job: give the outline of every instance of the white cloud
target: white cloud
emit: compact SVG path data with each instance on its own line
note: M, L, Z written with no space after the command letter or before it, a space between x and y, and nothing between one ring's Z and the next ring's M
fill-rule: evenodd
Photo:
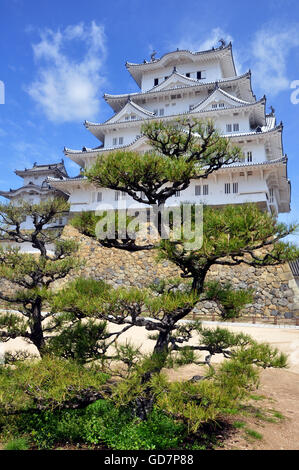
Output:
M37 78L31 83L27 90L30 95L36 102L49 119L54 122L67 122L85 119L93 119L99 111L101 96L100 90L105 81L103 70L106 53L106 46L104 28L93 21L89 26L82 23L66 27L63 31L55 31L48 29L41 33L41 41L33 46L34 57L38 66Z
M294 25L283 28L280 24L277 28L268 26L256 32L251 47L251 60L252 64L253 78L257 85L268 93L275 95L289 88L291 80L288 77L287 62L291 52L294 48L299 47L298 25Z

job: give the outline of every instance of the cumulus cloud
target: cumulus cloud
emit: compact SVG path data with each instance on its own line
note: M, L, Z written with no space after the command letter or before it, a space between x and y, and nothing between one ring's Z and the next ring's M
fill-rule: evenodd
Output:
M279 25L276 29L274 25L265 27L256 32L251 47L251 57L253 77L257 85L269 93L275 95L282 91L289 89L290 81L288 77L287 62L293 49L299 46L298 25L288 25L287 29Z
M34 57L38 67L37 76L27 89L28 92L51 122L68 122L94 118L99 111L101 95L100 90L105 81L104 72L104 65L106 54L106 44L104 28L93 21L89 26L83 23L69 26L62 30L54 31L50 29L43 31L39 42L33 45Z

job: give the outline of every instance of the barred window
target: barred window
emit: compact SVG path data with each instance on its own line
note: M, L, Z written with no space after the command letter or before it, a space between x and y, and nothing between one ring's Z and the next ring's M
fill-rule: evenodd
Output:
M201 194L201 186L199 185L195 185L195 194L196 196L200 196Z
M230 194L231 190L230 185L231 187L230 183L225 183L225 194Z
M207 184L203 185L203 193L202 191L203 195L208 195L209 193L209 188Z
M236 183L233 183L233 193L238 193L239 192L238 189L238 182L234 182Z

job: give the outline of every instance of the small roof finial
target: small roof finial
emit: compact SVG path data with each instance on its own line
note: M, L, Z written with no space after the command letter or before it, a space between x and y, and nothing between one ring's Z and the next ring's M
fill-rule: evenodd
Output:
M222 38L218 41L220 44L220 48L222 48L226 46L226 41Z
M275 110L272 105L271 107L270 105L271 115L274 115L275 114Z
M150 56L151 58L151 62L155 61L156 60L155 57L155 55L158 53L155 51L154 50Z
M177 71L177 69L175 65L173 68L173 73L176 73Z

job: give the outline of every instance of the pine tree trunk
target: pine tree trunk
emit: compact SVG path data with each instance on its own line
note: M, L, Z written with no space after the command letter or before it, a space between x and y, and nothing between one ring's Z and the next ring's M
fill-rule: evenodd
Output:
M43 354L43 350L45 346L45 342L44 337L42 326L42 317L41 312L42 304L42 300L40 296L39 295L32 306L31 327L31 340L38 350L42 358Z
M159 332L158 338L152 354L153 368L144 374L142 378L142 383L145 384L151 380L153 374L158 374L162 369L165 365L167 359L169 348L169 340L170 330L165 330ZM146 420L149 414L152 412L155 400L151 386L149 385L145 390L143 396L136 399L135 404L135 415L142 420Z

